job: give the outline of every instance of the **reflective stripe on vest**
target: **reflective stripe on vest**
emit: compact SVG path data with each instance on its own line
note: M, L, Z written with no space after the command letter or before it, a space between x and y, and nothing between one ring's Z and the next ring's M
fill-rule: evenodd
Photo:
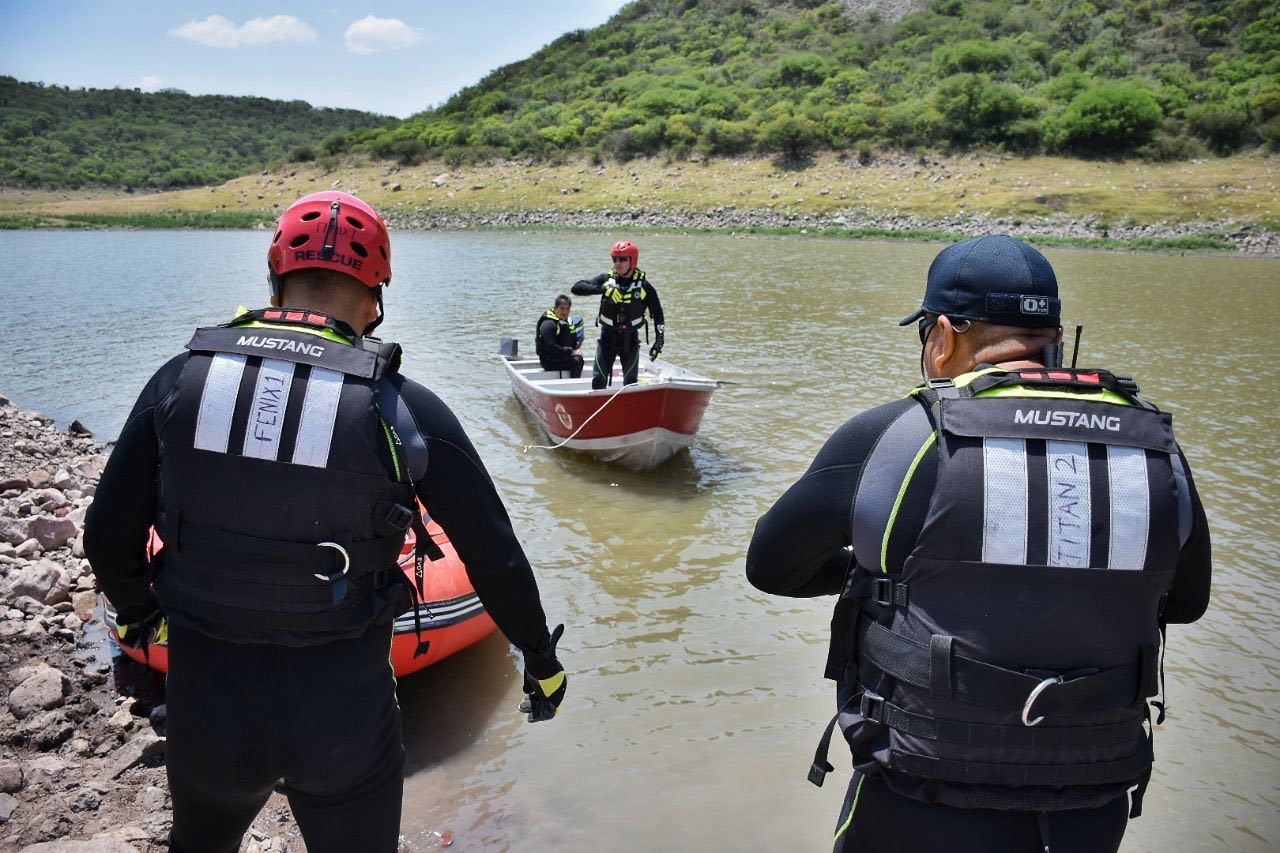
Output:
M234 353L214 353L201 395L194 445L198 449L275 461L286 461L279 458L291 389L295 380L296 363L277 359L261 359L250 403L249 414L237 454L232 452L232 422L248 357ZM294 464L322 467L327 465L343 383L342 373L312 366L305 379L304 395L300 403L293 453L288 461Z
M1118 438L1111 429L1098 432L1096 443L1105 444L1105 460L1090 465L1087 442L1002 436L982 438L982 483L981 560L991 563L1142 570L1147 560L1152 488L1144 447L1170 453L1177 492L1179 541L1185 545L1191 526L1190 491L1173 439L1143 428L1130 438ZM887 546L898 507L919 461L937 435L923 406L914 406L889 425L864 462L855 495L850 536L859 565L873 572L887 573ZM1062 395L1030 389L1006 389L949 404L953 411L982 399L1044 401L1062 399ZM1047 539L1043 555L1029 553L1032 528L1038 528ZM1105 526L1108 535L1103 552L1093 554L1092 530ZM1139 421L1151 421L1148 410L1125 406L1125 411ZM1068 423L1075 412L1065 412L1062 419ZM1030 420L1024 429L1037 428Z

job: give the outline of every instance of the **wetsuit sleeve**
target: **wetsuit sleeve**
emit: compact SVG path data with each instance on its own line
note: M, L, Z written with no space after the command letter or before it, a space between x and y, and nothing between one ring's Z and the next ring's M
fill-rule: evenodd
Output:
M1162 622L1166 624L1186 624L1198 620L1207 609L1210 595L1212 564L1210 534L1206 515L1184 456L1183 463L1191 498L1193 516L1191 532L1181 551L1173 582L1161 616Z
M660 326L665 326L665 318L664 313L658 293L656 288L646 278L645 287L646 291L645 304L654 323Z
M757 522L747 553L746 572L749 581L763 592L792 597L808 597L839 593L851 564L851 521L853 501L862 465L882 430L913 401L902 400L866 412L848 421L827 440L808 470Z
M83 544L99 588L117 609L119 623L140 621L153 606L149 593L150 579L148 570L147 545L156 509L159 450L154 416L157 408L175 385L188 356L185 352L171 360L157 372L143 389L113 449L85 518Z
M504 505L477 452L452 411L432 392L412 381L405 381L401 393L427 443L428 465L424 477L416 484L417 494L434 520L442 527L462 560L479 598L504 635L523 652L535 652L546 635L546 621L534 573L517 538Z
M574 283L571 288L571 292L575 295L599 295L603 293L603 286L608 277L606 274L601 274L590 280L580 280Z

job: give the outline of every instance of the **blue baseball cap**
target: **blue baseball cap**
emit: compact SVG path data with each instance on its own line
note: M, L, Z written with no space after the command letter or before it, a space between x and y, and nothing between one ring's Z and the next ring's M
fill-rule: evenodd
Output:
M929 268L925 295L920 309L901 321L899 325L907 325L928 314L945 315L951 318L986 322L998 325L1026 327L1055 327L1061 325L1061 307L1056 276L1047 259L1030 245L1007 235L994 235L962 241L947 247L938 254Z

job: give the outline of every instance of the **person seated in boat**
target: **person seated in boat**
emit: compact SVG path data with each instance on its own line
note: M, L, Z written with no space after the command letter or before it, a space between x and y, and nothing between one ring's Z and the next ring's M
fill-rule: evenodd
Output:
M539 319L536 327L535 344L540 363L544 370L567 372L570 378L580 378L583 370L584 361L581 351L581 342L584 332L581 318L570 318L571 298L567 295L561 294L556 297L553 308L546 311ZM578 322L575 328L574 319Z
M621 359L624 385L638 382L640 349L639 328L643 325L648 335L646 312L654 321L655 337L649 352L651 359L656 359L663 349L665 341L665 318L657 290L642 270L638 269L638 247L630 241L619 241L611 247L612 270L588 280L580 280L572 285L571 292L576 295L601 295L601 299L597 322L601 329L593 366L592 389L602 389L611 383L614 358Z
M549 632L534 574L492 480L454 413L432 391L400 374L400 347L369 336L383 319L383 292L392 278L389 235L381 217L365 202L345 192L325 191L299 198L278 219L267 255L272 308L241 312L227 324L197 330L187 349L159 368L139 396L103 474L84 525L83 546L100 588L116 608L123 643L157 642L168 620L167 769L173 812L170 849L234 851L280 779L308 851L397 851L406 758L391 653L394 620L418 601L430 540L417 502L425 503L454 546L486 611L524 657L524 704L530 722L552 718L565 695L566 677L555 650L563 625ZM416 532L416 584L396 565L409 528ZM149 563L146 545L152 524L167 546Z

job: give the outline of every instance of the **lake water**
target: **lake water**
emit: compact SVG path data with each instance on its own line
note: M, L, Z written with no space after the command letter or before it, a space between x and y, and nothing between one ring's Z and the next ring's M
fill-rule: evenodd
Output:
M435 389L458 413L499 486L540 580L549 618L568 625L561 647L571 686L560 718L530 727L514 709L520 697L515 658L498 636L401 683L410 766L403 827L409 849L430 851L449 830L456 850L817 850L827 848L848 773L839 744L832 753L840 770L819 790L804 781L814 745L833 707L833 686L822 678L830 600L787 600L758 594L744 581L743 558L754 521L803 470L829 433L854 413L903 393L918 379L916 331L895 326L918 302L936 246L773 237L640 236L641 261L660 291L668 320L666 358L733 383L716 392L695 446L648 475L608 467L563 451L521 451L541 437L515 402L496 356L498 338L511 335L531 352L534 321L572 281L606 270L608 246L623 234L461 233L393 234L395 271L383 334L405 346L405 372ZM1085 325L1079 363L1138 376L1147 396L1172 412L1213 525L1216 569L1211 610L1197 625L1171 627L1166 664L1170 718L1156 734L1157 762L1143 817L1131 824L1124 851L1268 850L1280 839L1280 738L1273 716L1280 699L1278 572L1280 432L1268 399L1280 389L1274 322L1280 311L1280 265L1273 261L1049 250L1063 287L1066 323ZM0 393L65 425L77 417L104 439L118 432L139 389L157 366L181 348L195 325L222 322L240 304L264 304L266 232L0 232L0 254L7 262L0 319ZM574 310L592 318L591 299Z

